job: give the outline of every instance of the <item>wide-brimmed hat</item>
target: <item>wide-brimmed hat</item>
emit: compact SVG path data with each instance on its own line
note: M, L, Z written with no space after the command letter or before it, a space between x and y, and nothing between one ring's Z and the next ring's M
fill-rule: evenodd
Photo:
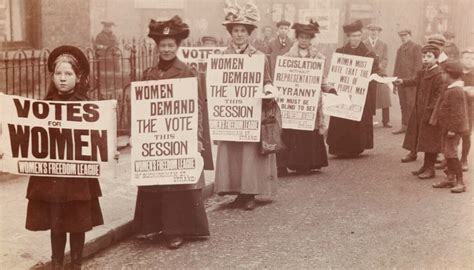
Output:
M76 61L83 75L87 76L90 72L89 62L87 58L83 52L78 48L74 46L67 45L63 45L54 49L50 54L48 58L47 64L49 72L54 72L55 64L56 60L60 57L67 57L71 58Z
M225 21L221 24L225 26L234 25L245 25L250 26L254 28L258 28L256 24L260 19L260 15L258 9L256 5L250 2L246 3L242 8L236 2L232 3L230 1L226 1L226 5L224 9L225 15Z
M149 24L149 32L148 37L153 39L157 42L164 38L174 38L178 40L182 40L188 37L190 33L189 26L185 23L182 20L179 16L175 15L174 17L169 20L165 21L156 21L152 19Z
M362 22L359 20L357 20L353 22L352 23L343 25L343 29L344 33L348 34L351 33L355 32L360 31L362 30L363 26Z
M319 25L316 21L310 20L309 24L294 23L292 27L297 33L303 33L307 34L315 36L314 35L317 33L319 33Z

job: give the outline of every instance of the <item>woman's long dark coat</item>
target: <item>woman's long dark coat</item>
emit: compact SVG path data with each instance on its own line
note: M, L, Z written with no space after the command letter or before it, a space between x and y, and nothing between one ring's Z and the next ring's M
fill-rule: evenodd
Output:
M369 84L368 91L361 121L359 122L331 116L328 131L327 143L329 146L329 153L335 155L353 155L362 153L366 149L372 149L374 145L373 136L373 115L375 114L376 102L376 82L370 82ZM338 53L374 58L372 73L377 72L378 62L374 53L367 49L365 45L361 42L357 48L352 48L349 43L342 47L335 50Z

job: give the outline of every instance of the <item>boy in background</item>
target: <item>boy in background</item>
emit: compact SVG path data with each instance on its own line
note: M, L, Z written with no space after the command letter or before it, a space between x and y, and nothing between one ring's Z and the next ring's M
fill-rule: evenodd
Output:
M448 86L441 94L436 108L436 112L430 120L430 124L435 125L439 125L442 131L442 152L446 160L447 166L446 174L447 174L446 180L433 184L433 188L451 188L451 193L463 193L466 189L463 180L463 172L461 167L461 163L457 155L458 147L460 143L461 137L465 135L469 130L467 108L466 100L463 88L464 84L461 78L463 74L463 67L461 63L457 61L449 61L444 64L445 79Z

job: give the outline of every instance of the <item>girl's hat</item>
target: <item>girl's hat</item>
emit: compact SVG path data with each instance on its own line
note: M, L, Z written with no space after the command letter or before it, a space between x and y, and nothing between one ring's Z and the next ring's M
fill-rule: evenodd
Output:
M294 23L292 27L295 31L295 32L308 34L311 35L315 35L316 33L320 33L319 28L319 24L311 19L309 23L310 24L306 24Z
M249 2L245 4L243 8L238 5L235 1L232 4L230 0L227 0L225 6L224 10L225 14L225 21L221 24L225 26L232 25L247 25L252 27L257 28L256 24L260 19L259 12L257 6L253 3Z
M172 19L165 21L156 21L152 19L149 24L149 32L148 37L153 39L157 42L164 38L174 38L178 40L182 40L187 38L190 33L189 26L185 23L182 20L179 16L175 15Z
M54 72L55 64L56 60L61 57L69 58L76 62L80 69L83 75L89 75L90 71L89 61L83 52L77 47L68 45L64 45L56 48L50 53L47 63L48 68L49 72Z

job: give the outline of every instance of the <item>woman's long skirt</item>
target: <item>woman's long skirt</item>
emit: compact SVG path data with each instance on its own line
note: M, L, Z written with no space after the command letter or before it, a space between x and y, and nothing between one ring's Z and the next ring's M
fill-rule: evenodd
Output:
M285 129L283 131L282 138L287 148L281 152L277 154L278 158L278 166L287 168L298 171L306 171L316 169L320 169L328 166L328 160L326 148L323 135L320 135L318 130L309 131Z
M202 198L202 189L194 190L172 191L148 191L138 190L134 221L135 229L139 232L145 234L161 232L163 235L174 236L194 237L203 236L209 236L209 229L207 216Z
M260 144L248 142L219 142L218 148L216 165L215 190L219 195L234 194L271 195L276 194L277 167L275 154L264 155L260 154Z

